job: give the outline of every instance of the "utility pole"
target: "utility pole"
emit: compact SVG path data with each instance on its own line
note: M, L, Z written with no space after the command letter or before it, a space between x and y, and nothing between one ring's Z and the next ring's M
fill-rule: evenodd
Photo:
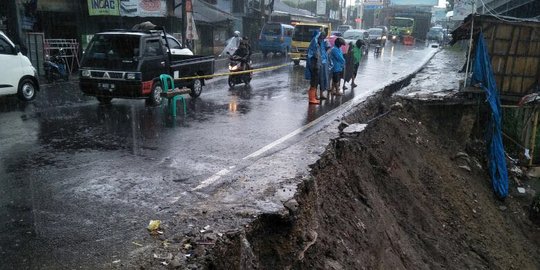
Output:
M474 23L474 15L476 7L476 1L473 0L471 4L472 5L471 22L471 27L469 45L467 56L466 69L464 82L464 86L467 86L467 82L469 74L469 68L472 49L473 43Z
M186 44L186 33L187 27L186 29L187 24L186 5L186 0L182 0L181 8L182 14L182 32L181 30L182 38L182 45L183 47L187 47Z
M363 8L364 8L363 4L363 0L358 0L356 1L357 11L359 22L357 22L357 29L362 29L363 19L363 15L364 11Z
M262 28L266 21L265 20L266 11L265 8L265 0L259 0L260 2L260 8L261 24L261 28Z

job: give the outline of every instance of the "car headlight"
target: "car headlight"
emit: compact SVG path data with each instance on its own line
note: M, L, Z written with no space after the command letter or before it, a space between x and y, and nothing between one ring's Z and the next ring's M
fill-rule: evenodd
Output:
M91 75L91 71L89 70L81 70L81 76L84 77L90 77Z
M135 80L140 79L140 73L126 73L125 78L129 80Z
M235 71L239 69L239 65L235 65L231 67L231 71Z

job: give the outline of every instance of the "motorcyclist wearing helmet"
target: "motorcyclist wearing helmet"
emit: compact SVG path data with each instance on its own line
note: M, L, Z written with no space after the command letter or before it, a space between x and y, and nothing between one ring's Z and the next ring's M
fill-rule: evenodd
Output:
M223 51L219 55L219 56L223 56L228 54L231 55L232 55L239 46L239 44L241 40L242 39L240 35L241 33L238 31L234 31L233 36L226 41L226 45Z
M249 39L247 37L243 37L239 44L238 49L233 53L233 57L237 58L241 61L245 68L244 69L246 70L250 68L249 63L250 63L250 59L252 52L251 47L249 43Z

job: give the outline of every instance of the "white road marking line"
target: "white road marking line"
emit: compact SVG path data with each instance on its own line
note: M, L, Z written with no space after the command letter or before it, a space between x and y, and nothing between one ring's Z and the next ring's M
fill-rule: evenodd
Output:
M339 110L349 107L353 104L359 100L363 98L365 99L369 94L373 94L372 91L366 91L368 92L359 95L328 112L311 122L297 129L290 133L267 145L247 156L241 159L244 160L257 157L261 155L289 139L295 136L317 124L326 119L325 115L330 115ZM222 177L232 171L236 166L232 166L227 169L224 169L216 173L210 177L203 181L196 187L191 190L195 191L208 186L218 181ZM313 104L308 106L314 106Z
M227 174L233 169L235 168L235 166L231 166L228 168L222 169L222 170L216 173L210 177L203 181L196 187L191 190L198 190L202 188L206 187L214 183L218 180L223 176Z
M382 90L387 86L400 80L403 80L403 76L396 76L397 79L390 80L389 84L380 83L362 93L356 94L351 99L319 117L313 121L301 127L273 142L245 157L242 159L244 160L257 157L280 144L326 119L325 115L331 115L339 110L347 111L354 105L366 100L368 96L372 95ZM201 182L201 184L193 189L193 191L206 187L220 179L223 176L229 173L235 166L232 166L227 169L223 169L207 179ZM422 66L415 71L412 74L416 73ZM319 106L317 105L307 105L310 106ZM426 60L428 61L433 55Z

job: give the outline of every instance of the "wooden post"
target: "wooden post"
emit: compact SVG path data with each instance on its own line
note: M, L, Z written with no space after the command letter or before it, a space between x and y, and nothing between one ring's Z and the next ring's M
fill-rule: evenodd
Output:
M536 140L536 136L538 124L539 113L536 107L534 109L534 118L532 134L530 140L530 155L531 157L529 161L529 167L531 167L533 163L534 157L535 148Z

